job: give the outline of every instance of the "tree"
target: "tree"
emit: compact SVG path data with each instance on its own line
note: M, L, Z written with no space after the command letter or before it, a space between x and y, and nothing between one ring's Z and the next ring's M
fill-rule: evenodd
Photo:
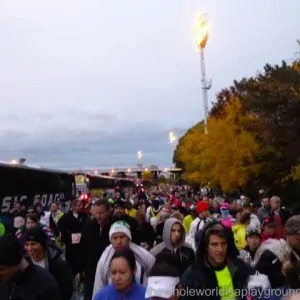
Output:
M142 174L142 179L144 180L148 180L152 181L153 179L153 175L151 171L147 170L145 170Z
M263 71L256 76L235 81L232 86L221 91L217 96L217 100L212 107L208 121L209 129L207 141L199 124L190 129L180 140L174 155L175 162L182 165L186 176L191 181L197 180L205 184L210 178L214 185L218 184L225 189L230 190L239 186L250 189L265 187L271 188L275 191L287 194L297 186L300 178L300 97L300 72L294 63L290 65L282 61L282 64L273 66L266 65ZM225 172L226 168L233 179L215 174ZM247 173L240 178L236 178L240 171ZM220 149L220 153L213 149L214 145ZM200 174L204 169L206 174ZM246 150L249 146L251 151ZM224 183L225 179L229 183Z
M167 178L163 175L160 175L158 179L158 183L163 184L167 184L169 182Z
M297 46L296 59L294 63L292 64L295 69L295 70L300 71L300 41L298 38L297 42Z
M199 184L209 184L213 187L220 187L227 192L234 192L236 188L244 186L251 178L256 177L260 170L260 163L258 159L260 152L260 148L253 135L244 129L247 123L257 121L255 116L249 115L243 111L240 101L236 98L226 105L224 118L210 118L208 122L208 135L204 134L204 129L202 124L193 128L185 137L182 144L178 148L179 159L185 164L185 176L188 181Z

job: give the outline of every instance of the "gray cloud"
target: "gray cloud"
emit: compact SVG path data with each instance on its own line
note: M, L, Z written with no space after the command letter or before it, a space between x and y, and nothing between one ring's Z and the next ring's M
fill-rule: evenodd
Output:
M62 168L80 168L89 166L91 167L132 166L137 163L137 151L141 150L144 155L143 159L146 164L170 165L172 148L168 140L168 130L159 126L151 124L140 124L115 133L111 133L107 132L107 128L100 128L96 126L95 128L76 130L71 128L52 131L46 131L36 136L23 135L19 131L17 141L8 139L9 133L5 136L7 140L5 148L0 149L0 154L5 160L9 160L20 157L25 157L29 163L38 164L49 167ZM183 128L171 128L178 135L182 135L186 129Z
M118 116L117 114L108 113L103 111L102 112L98 111L98 108L96 111L92 111L92 106L89 110L83 106L83 107L76 108L72 107L63 107L62 110L64 113L72 117L77 118L83 118L95 121L95 120L102 121L111 120L115 120L119 117Z

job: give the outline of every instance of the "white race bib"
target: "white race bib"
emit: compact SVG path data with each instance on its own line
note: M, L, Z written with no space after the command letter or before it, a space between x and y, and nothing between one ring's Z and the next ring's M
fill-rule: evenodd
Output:
M13 224L14 228L15 228L19 229L21 226L25 225L25 219L23 217L19 216L17 217L15 217L14 220L14 226Z
M81 233L73 233L71 234L72 244L79 244L81 239Z

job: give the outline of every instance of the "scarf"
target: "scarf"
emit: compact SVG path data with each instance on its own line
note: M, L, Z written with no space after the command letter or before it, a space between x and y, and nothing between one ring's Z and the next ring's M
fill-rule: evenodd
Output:
M101 256L98 262L96 272L93 291L93 298L98 290L104 286L108 284L109 274L109 268L112 257L115 252L115 250L112 245L109 245L104 251ZM135 256L137 263L139 263L142 269L144 269L146 273L151 269L155 261L155 257L143 248L131 242L130 241L129 247L133 252Z

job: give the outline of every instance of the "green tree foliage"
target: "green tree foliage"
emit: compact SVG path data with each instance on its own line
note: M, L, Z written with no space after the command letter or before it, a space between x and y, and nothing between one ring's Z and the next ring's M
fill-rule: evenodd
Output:
M174 162L184 170L185 177L191 182L203 184L209 183L213 186L221 187L226 191L231 191L237 188L272 188L280 192L294 189L300 179L300 71L295 64L289 65L282 61L281 65L266 65L263 71L256 76L235 81L232 86L221 91L217 96L217 100L212 107L208 123L208 135L204 136L203 125L198 124L187 131L185 135L180 139L174 155Z

